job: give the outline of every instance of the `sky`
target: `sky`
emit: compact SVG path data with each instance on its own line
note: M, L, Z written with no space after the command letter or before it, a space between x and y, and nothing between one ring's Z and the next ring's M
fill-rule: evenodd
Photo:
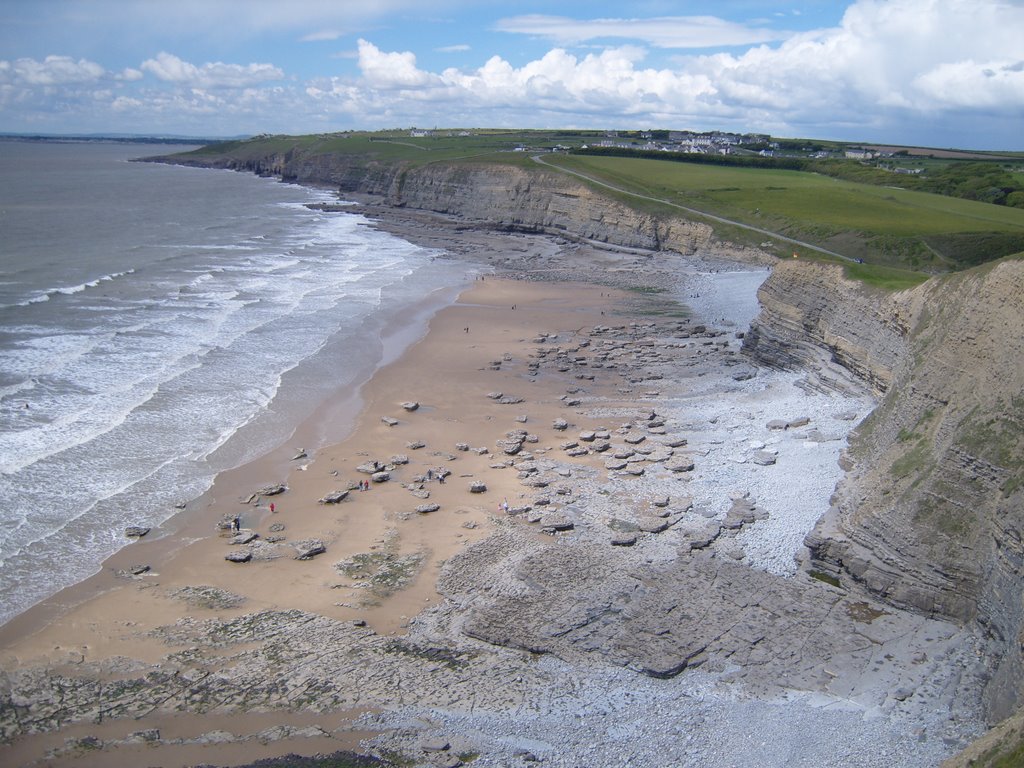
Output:
M712 130L767 133L779 137L984 149L1024 150L1024 0L637 0L629 3L591 0L0 0L0 131L57 134L120 133L215 137L279 133L296 134L412 127L478 127Z

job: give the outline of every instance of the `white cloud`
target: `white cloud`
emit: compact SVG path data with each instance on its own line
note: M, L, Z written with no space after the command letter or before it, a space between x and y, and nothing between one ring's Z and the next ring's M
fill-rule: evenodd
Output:
M300 42L310 42L333 41L342 37L348 33L334 29L324 29L319 31L307 34L300 38Z
M284 73L278 68L270 64L252 63L245 66L218 62L204 64L200 67L185 61L172 54L161 52L153 59L148 59L141 64L141 69L152 74L162 81L204 88L241 88L270 81L283 79Z
M420 68L413 51L387 52L362 39L359 44L360 79L324 81L309 89L307 95L326 109L350 114L356 119L378 116L397 122L445 122L443 115L467 115L479 123L505 118L520 125L602 123L752 128L792 135L794 131L822 134L892 131L902 123L921 126L943 115L960 124L964 110L983 109L1011 120L1024 112L1024 6L1004 2L969 0L861 0L848 8L839 26L792 35L780 44L760 44L742 53L681 56L673 65L645 67L646 49L627 45L580 57L561 47L518 67L496 55L474 70L452 68L436 73ZM681 42L678 28L658 37L645 27L649 40ZM603 28L597 21L575 37L594 35ZM559 26L544 16L549 27L533 26L555 34Z
M122 96L121 96L114 99L110 105L112 109L119 112L123 112L131 110L137 110L145 106L144 102L138 99Z
M371 43L361 39L358 42L358 64L367 84L372 87L385 90L419 88L437 84L441 81L436 76L417 68L415 55L411 52L383 52Z
M465 52L471 50L471 46L467 44L456 44L433 49L438 52L446 53Z
M495 26L500 31L532 35L550 39L561 45L572 45L597 39L627 39L641 41L659 48L709 48L746 45L783 39L791 35L787 32L744 25L711 16L681 16L648 18L579 20L565 17L534 14L502 19Z
M863 0L848 8L839 27L794 36L776 48L761 46L737 56L723 54L691 60L689 70L702 72L720 86L723 98L737 104L810 113L816 110L830 113L871 114L884 109L926 114L973 105L1001 105L1005 111L1021 113L1024 103L1020 73L1006 67L1024 58L1024 8L999 2L980 3L975 0L905 0L887 3ZM985 69L996 74L985 77Z
M909 143L952 126L984 136L998 122L1008 145L1018 145L1024 98L1024 3L1000 0L856 0L835 27L790 35L780 42L755 22L737 26L708 16L575 22L550 16L518 17L501 22L507 30L557 40L634 43L583 51L560 45L526 63L504 55L481 56L475 67L426 67L427 49L385 50L364 38L350 54L358 67L347 77L323 77L296 84L275 64L192 63L165 51L134 67L110 72L92 61L61 56L0 61L0 105L17 105L40 119L71 120L75 109L92 110L91 119L108 121L99 104L135 121L133 130L169 126L179 114L193 132L304 131L330 127L375 127L416 124L725 128L763 130L777 134L886 140ZM353 28L334 3L300 3L286 28L296 32ZM240 22L264 29L281 16L280 4L253 1L253 18ZM701 45L734 46L744 37L761 41L746 50L708 54ZM392 10L413 10L412 0L392 0ZM444 54L468 50L470 46L455 45L434 49ZM199 0L181 0L188 9Z
M47 0L59 9L53 16L57 22L79 28L105 30L114 19L132 34L137 30L141 33L157 30L160 40L216 40L218 44L282 33L295 38L312 41L337 38L322 37L340 30L364 31L409 13L423 14L425 7L435 14L466 5L470 0L382 0L198 0L175 0L171 2L143 0Z
M21 58L11 62L3 62L4 67L0 70L10 81L30 86L50 86L94 82L106 75L105 69L100 65L85 59L75 60L67 56L50 55L42 61L29 58Z
M1021 61L1011 62L1006 60L980 62L970 60L942 64L916 78L912 84L917 92L934 101L952 107L975 108L998 108L1002 106L1016 107L1024 119L1024 68Z

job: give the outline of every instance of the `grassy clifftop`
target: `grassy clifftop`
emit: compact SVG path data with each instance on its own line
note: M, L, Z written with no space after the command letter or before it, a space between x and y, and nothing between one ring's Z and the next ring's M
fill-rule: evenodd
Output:
M411 136L406 132L392 132L263 137L208 146L182 156L194 162L253 164L277 157L276 169L301 159L308 165L314 158L343 157L353 168L388 168L402 174L431 165L457 164L514 166L536 174L542 167L532 159L540 155L547 171L560 171L647 216L687 217L712 224L719 238L746 245L762 245L784 258L798 251L801 257L822 258L820 248L869 265L936 273L961 269L1024 251L1024 210L900 188L901 177L890 174L892 186L838 179L812 172L766 167L734 167L679 161L687 156L665 153L673 162L648 158L572 154L572 149L599 138L596 133L494 130ZM870 269L860 269L859 279L876 277ZM772 234L805 242L803 249ZM883 284L893 275L879 278Z

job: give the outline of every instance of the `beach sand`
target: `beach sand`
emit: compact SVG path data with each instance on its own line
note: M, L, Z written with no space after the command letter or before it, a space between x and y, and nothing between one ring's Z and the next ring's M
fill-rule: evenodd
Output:
M507 431L550 423L561 406L561 382L548 384L543 376L503 375L499 367L507 360L525 360L538 332L554 333L600 323L603 311L629 297L597 286L513 281L489 277L475 282L430 322L429 334L380 371L360 391L362 406L348 439L284 464L283 457L298 454L304 439L324 430L317 417L299 428L291 443L269 456L218 476L212 489L175 520L164 535L150 534L112 556L96 576L51 598L0 628L3 669L102 663L123 658L157 664L169 651L161 639L149 635L153 630L211 610L224 619L261 610L295 609L337 619L364 623L381 635L402 635L409 619L440 598L435 587L438 568L464 545L486 536L502 502L517 503L522 491L513 474L489 469L496 457L472 449L493 445ZM235 532L217 529L218 522L238 515L242 532L258 534L253 561L246 563L225 562L225 553L246 547L229 544ZM377 558L396 565L382 582L366 586L366 569L355 563L347 575L335 564L360 558L367 563ZM307 560L295 560L294 541L321 540L327 552ZM372 460L391 467L389 481L378 483L356 468ZM369 491L351 490L340 504L324 504L320 498L367 480ZM500 404L488 395L498 386L525 399L521 404ZM257 495L259 488L284 483L288 490L273 496ZM470 493L469 484L484 481L487 493ZM437 511L416 513L422 504L437 504ZM221 592L235 597L227 602L208 597ZM139 575L125 575L141 564L150 568ZM436 478L441 471L450 472L443 483ZM16 751L19 763L28 756Z
M275 755L367 748L412 751L423 765L458 765L458 751L481 766L520 764L525 754L541 754L548 765L641 765L654 754L682 765L734 765L764 751L754 743L719 744L719 723L737 722L750 734L793 732L779 744L804 756L872 753L862 765L927 765L950 747L936 738L908 752L909 739L959 694L954 684L904 706L888 694L900 685L916 685L959 652L955 628L918 618L888 615L867 632L879 655L905 660L927 648L930 662L904 677L897 664L871 673L845 639L866 629L856 624L821 627L843 615L839 590L792 575L803 534L827 508L847 432L872 407L868 397L807 392L797 374L759 371L741 356L737 334L752 314L750 296L760 278L674 254L640 254L543 237L453 233L427 216L384 225L413 241L462 252L458 257L507 273L480 275L430 320L429 331L354 392L340 392L274 453L217 477L214 487L166 525L115 554L97 575L53 597L0 628L5 707L0 762L6 765L236 765ZM628 594L644 595L660 582L691 596L696 607L650 635L624 627L636 644L577 636L583 630L645 618L636 606L608 608ZM666 681L636 673L677 623L679 641L711 631L699 669ZM777 589L797 606L784 623L755 628L754 611L765 592ZM737 498L769 514L727 530ZM707 328L671 297L685 294L684 280L709 318ZM775 434L765 423L807 415L810 426ZM551 511L575 525L562 534L540 532ZM235 533L217 526L237 516L249 543L231 544ZM325 551L300 561L294 544L316 540ZM668 470L669 441L694 470ZM731 578L736 586L726 595L696 595ZM690 550L712 522L718 538ZM598 450L591 431L607 432L608 452ZM612 546L611 539L633 532L635 546ZM786 651L798 633L807 658ZM224 555L244 550L250 562L227 562ZM345 499L332 505L319 500L348 488ZM751 459L766 452L778 461L764 467ZM684 741L674 729L682 717L690 734ZM277 483L288 487L278 495L258 492ZM373 463L388 479L360 471ZM346 435L321 447L322 435Z

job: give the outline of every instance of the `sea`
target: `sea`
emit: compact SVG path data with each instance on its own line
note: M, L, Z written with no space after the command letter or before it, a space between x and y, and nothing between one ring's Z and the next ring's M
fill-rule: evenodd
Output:
M130 525L157 527L210 487L215 476L283 446L298 425L332 397L352 392L397 350L384 337L400 318L416 326L396 343L411 343L433 311L451 301L470 276L467 266L383 232L359 214L311 210L310 204L339 201L334 193L237 172L141 162L132 159L191 148L110 143L0 141L0 623L99 570L104 559L128 543L123 531ZM320 437L325 442L345 436L326 431Z

